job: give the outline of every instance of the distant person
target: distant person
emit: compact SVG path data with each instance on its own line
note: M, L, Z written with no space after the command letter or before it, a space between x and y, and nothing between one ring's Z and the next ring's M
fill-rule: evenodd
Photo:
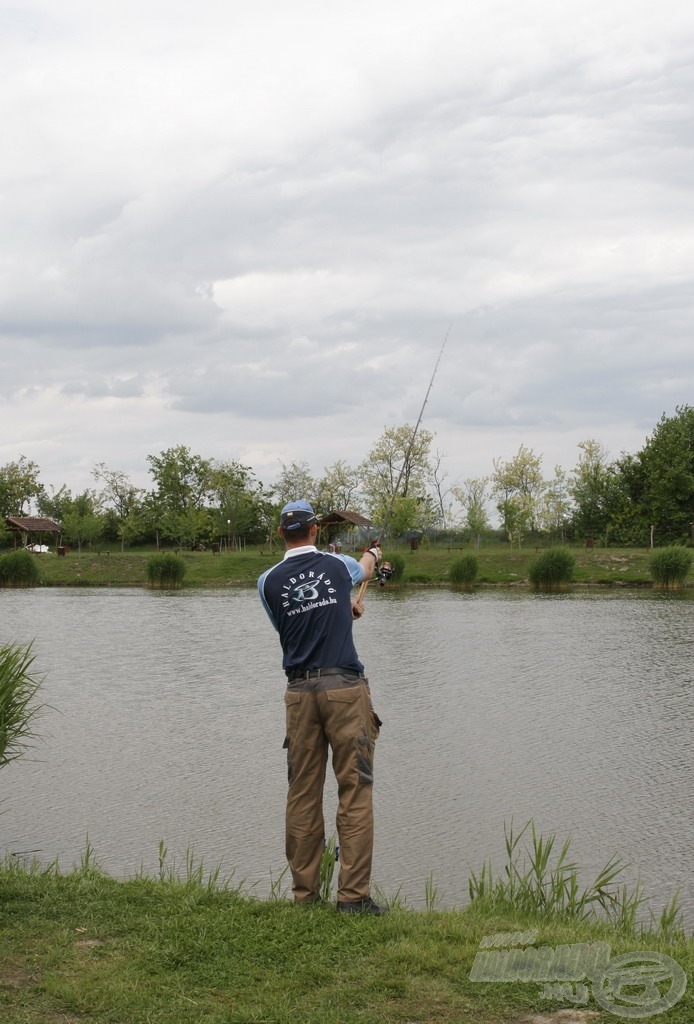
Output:
M373 846L373 810L372 801L374 748L381 724L371 704L369 685L352 638L353 619L363 615L363 605L351 599L351 587L371 578L382 557L378 543L363 553L360 561L345 555L318 551L315 545L318 531L314 510L306 500L288 502L281 511L279 531L287 547L283 560L261 575L257 588L266 611L279 634L287 680L286 703L286 739L289 784L286 811L286 853L292 874L295 903L310 904L320 900L320 866L325 840L323 794L329 746L338 786L337 824L340 866L338 881L337 907L340 912L380 915L388 910L371 899L370 888Z

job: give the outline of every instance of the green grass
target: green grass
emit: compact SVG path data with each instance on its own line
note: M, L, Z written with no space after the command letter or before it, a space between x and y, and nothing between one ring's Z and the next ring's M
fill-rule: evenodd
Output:
M264 1021L283 1024L393 1024L467 1021L476 1024L510 1022L547 1009L540 983L475 983L469 975L482 940L497 933L537 930L536 944L557 946L583 942L607 941L613 956L640 950L664 952L690 973L694 967L694 941L678 935L641 934L603 921L569 920L549 908L477 897L468 908L414 913L398 905L384 918L342 916L330 905L296 907L284 899L255 900L188 859L182 876L169 867L162 847L160 877L117 881L100 872L89 849L80 867L64 875L56 866L23 868L10 859L0 870L0 1019L17 1024L150 1024L221 1024ZM692 1024L694 1000L690 989L674 1007L656 1019L663 1024ZM550 851L534 836L533 854L540 875L552 875ZM437 893L431 875L426 883L427 906L434 908Z
M48 586L92 585L97 586L146 586L146 561L153 553L153 549L138 549L122 553L118 550L70 552L64 557L51 555L34 556L40 570L40 584ZM245 551L216 554L209 552L179 552L186 565L185 587L254 586L259 574L281 558L282 552L277 546L271 552L268 546L249 548ZM588 550L581 546L568 546L575 559L574 585L652 586L649 562L651 553L649 549L614 548ZM520 551L495 543L474 552L479 567L476 586L529 586L529 567L542 549L529 545ZM404 563L404 585L449 586L449 568L465 551L421 543L418 552L395 548L385 549L384 558ZM386 586L395 586L397 579Z

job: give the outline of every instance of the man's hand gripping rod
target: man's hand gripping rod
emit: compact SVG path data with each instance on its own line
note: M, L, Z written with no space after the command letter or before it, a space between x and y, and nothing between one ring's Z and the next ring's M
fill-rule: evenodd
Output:
M380 562L380 549L379 542L377 539L372 547L367 549L368 553L372 554L375 560L374 575L382 588L393 575L394 571L392 564L388 561L384 561ZM360 603L366 591L370 579L366 579L361 584L356 599L356 603Z

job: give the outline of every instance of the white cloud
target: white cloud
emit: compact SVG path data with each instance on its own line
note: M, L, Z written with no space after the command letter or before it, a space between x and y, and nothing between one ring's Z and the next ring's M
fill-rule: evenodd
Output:
M101 460L146 478L145 455L182 442L207 455L246 458L268 479L282 460L307 459L317 471L339 456L358 463L385 425L415 420L444 333L454 327L426 415L457 476L485 472L483 462L533 444L553 461L574 464L576 440L597 435L613 453L639 446L662 412L688 400L692 376L692 122L694 13L683 3L494 1L469 9L447 0L426 7L411 0L357 0L348 6L299 0L294 4L159 0L37 2L22 8L0 2L6 30L0 43L0 103L4 152L0 233L0 461L25 453L39 462L49 480L87 487L91 465Z

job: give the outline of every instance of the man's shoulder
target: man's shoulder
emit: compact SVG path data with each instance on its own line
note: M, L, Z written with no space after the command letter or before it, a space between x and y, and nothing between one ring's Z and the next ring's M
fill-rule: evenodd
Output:
M262 573L258 581L259 589L272 574L281 570L287 575L291 575L296 571L302 571L309 566L315 571L315 567L335 567L340 566L352 575L352 567L360 565L355 559L348 555L315 549L302 551L289 557L285 557Z
M258 581L258 588L261 589L267 577L275 571L283 567L287 563L281 562L276 563L267 569L259 576Z

